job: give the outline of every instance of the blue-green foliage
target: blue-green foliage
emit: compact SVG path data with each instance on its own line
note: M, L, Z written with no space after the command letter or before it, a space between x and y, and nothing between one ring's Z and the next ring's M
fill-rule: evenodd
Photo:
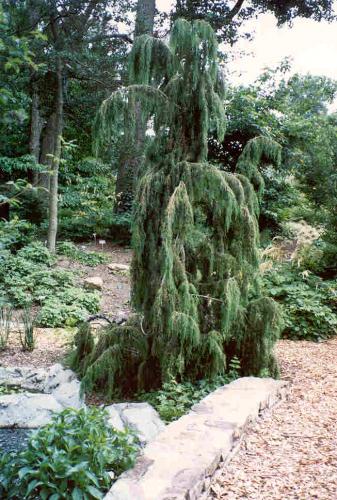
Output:
M139 447L133 434L129 432L120 432L111 427L107 422L107 415L104 410L97 408L86 408L81 410L67 409L54 417L51 423L32 434L26 450L8 455L3 455L0 459L0 498L17 499L75 499L101 499L111 484L111 478L108 472L113 472L116 477L132 466L139 451Z
M287 338L307 340L323 340L337 333L337 281L324 281L317 276L311 273L304 272L290 264L284 264L275 267L264 275L264 285L268 294L283 305L283 311L284 325L283 336Z

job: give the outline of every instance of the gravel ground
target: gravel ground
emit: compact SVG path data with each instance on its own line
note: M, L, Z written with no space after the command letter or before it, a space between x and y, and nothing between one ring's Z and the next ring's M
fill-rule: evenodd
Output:
M0 428L0 454L14 452L24 450L26 446L31 430L27 429L14 429Z
M282 378L289 379L292 385L288 399L272 409L263 413L262 417L250 427L238 453L228 465L216 473L211 488L209 499L289 500L307 500L311 499L328 500L337 500L337 338L324 343L296 342L283 340L278 343L277 354L280 361Z

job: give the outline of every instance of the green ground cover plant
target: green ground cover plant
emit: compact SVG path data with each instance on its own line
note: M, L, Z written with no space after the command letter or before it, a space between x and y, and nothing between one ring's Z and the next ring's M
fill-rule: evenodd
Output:
M91 251L83 251L70 241L64 241L57 244L57 254L65 256L70 258L73 260L81 263L88 266L93 267L97 266L97 265L106 263L108 260L106 255L102 253Z
M135 437L130 431L120 432L111 427L107 422L107 415L104 410L92 407L78 410L68 409L53 417L51 423L31 434L26 450L17 453L5 454L0 457L0 496L4 499L29 500L38 498L44 500L70 499L78 500L101 499L109 488L112 481L109 471L113 473L115 479L124 471L132 467L139 451L139 447Z
M91 314L98 312L100 305L100 295L96 292L88 292L75 284L75 274L69 271L55 268L56 257L49 252L42 243L35 242L22 248L15 254L8 254L4 260L0 270L0 283L3 289L2 302L8 303L17 308L29 307L34 304L42 306L36 318L36 326L52 327L73 326L85 319Z
M337 330L337 281L323 281L321 278L309 271L303 271L295 265L288 263L284 263L276 265L275 267L264 274L264 286L270 295L283 305L283 320L284 324L283 337L292 339L311 340L320 341L328 338L336 334Z
M179 418L188 412L193 405L197 403L206 396L218 388L231 382L239 377L240 373L240 362L235 356L229 364L229 371L224 375L215 377L212 379L203 379L194 383L188 382L183 382L179 383L173 379L171 381L164 383L160 390L139 394L139 399L146 401L152 405L156 409L163 420L168 423Z

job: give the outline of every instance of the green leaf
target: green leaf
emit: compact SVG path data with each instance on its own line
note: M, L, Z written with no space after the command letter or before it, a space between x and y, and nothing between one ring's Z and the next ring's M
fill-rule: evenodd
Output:
M103 498L103 494L96 488L92 486L89 486L88 485L87 490L93 497L94 498L99 500Z

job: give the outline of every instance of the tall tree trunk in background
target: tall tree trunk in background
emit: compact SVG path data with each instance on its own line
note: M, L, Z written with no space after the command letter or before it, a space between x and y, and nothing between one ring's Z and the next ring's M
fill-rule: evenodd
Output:
M55 110L48 118L44 127L42 141L41 145L40 160L40 164L45 166L44 172L39 174L39 185L49 191L50 185L50 174L49 170L51 170L53 160L52 158L54 154L55 146L55 135L56 119L56 115Z
M115 213L122 213L129 212L132 206L135 183L138 176L144 150L145 132L146 124L142 123L140 103L136 101L135 105L136 125L135 136L132 141L132 144L125 144L119 159L119 164L116 185L116 201L114 209ZM137 7L136 20L134 36L136 37L144 34L153 35L155 11L155 0L138 0Z
M154 26L155 6L155 0L138 0L137 7L136 19L135 30L135 37L145 34L152 35Z
M38 164L40 160L40 146L41 134L43 125L43 121L40 112L40 102L36 82L32 82L32 94L31 113L30 130L29 149L30 153L35 159ZM38 172L34 171L33 174L33 183L36 184L38 183Z
M57 66L57 94L55 116L54 139L54 152L52 160L52 170L50 176L49 205L49 216L48 239L48 248L51 252L55 252L57 230L58 226L58 177L61 152L61 139L63 128L63 92L62 69L62 64L61 57L58 55Z

